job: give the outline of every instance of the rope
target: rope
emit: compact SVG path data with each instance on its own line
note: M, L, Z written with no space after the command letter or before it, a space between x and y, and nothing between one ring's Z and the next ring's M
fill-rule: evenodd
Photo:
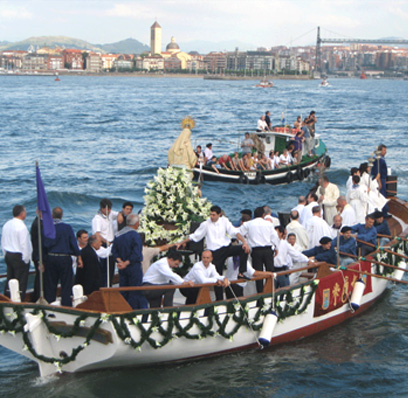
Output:
M263 349L263 347L258 340L258 337L255 332L251 325L251 324L245 310L242 305L241 303L235 294L234 290L232 288L231 284L228 284L229 288L234 297L234 298L239 305L247 322L249 327L255 338L256 343L257 343L259 348L262 349Z

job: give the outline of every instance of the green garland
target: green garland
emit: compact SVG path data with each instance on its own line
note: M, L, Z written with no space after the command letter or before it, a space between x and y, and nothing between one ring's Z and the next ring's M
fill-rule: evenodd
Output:
M31 355L40 361L54 364L60 372L63 366L74 361L80 352L88 346L102 323L111 322L119 338L126 344L137 350L141 350L143 344L148 343L152 348L157 349L164 346L174 339L183 337L192 340L199 340L204 338L221 336L226 339L232 339L242 326L250 327L256 331L260 330L263 324L262 316L267 315L274 306L281 322L288 317L304 312L310 303L318 285L318 281L313 281L275 295L275 306L265 304L265 299L272 297L268 295L263 295L257 298L257 310L254 316L249 320L249 312L248 303L254 303L254 298L242 299L239 303L232 301L215 306L211 304L187 308L180 307L158 311L140 310L125 314L116 315L83 313L76 318L72 327L65 332L52 325L48 318L49 307L35 306L30 314L40 316L49 333L54 335L58 340L62 338L72 338L83 328L88 318L96 318L88 332L83 343L72 349L71 353L59 358L45 356L36 352L25 329L27 322L25 316L25 307L8 303L0 305L0 333L22 334L24 349L29 351ZM128 326L136 328L141 334L137 342L132 336ZM138 319L145 314L150 314L148 328ZM201 322L197 314L198 311L204 311L205 324ZM180 320L181 313L185 313L191 311L189 318ZM226 312L219 315L218 310L220 306L226 308ZM298 299L293 298L295 290L301 290ZM153 333L159 334L162 338L156 341L152 336ZM3 312L7 306L13 312L7 313ZM310 286L310 292L306 295L306 286ZM193 327L197 327L198 332L192 333ZM61 312L73 313L73 310L64 310ZM183 322L187 322L183 327ZM230 331L226 330L230 327Z
M381 246L379 252L374 256L375 260L380 262L384 262L391 265L398 266L402 260L398 255L387 252L385 252ZM399 242L393 245L388 248L396 253L408 255L408 242L403 241L399 238L395 238ZM395 269L377 264L375 264L375 274L382 276L387 276L393 274L395 271Z

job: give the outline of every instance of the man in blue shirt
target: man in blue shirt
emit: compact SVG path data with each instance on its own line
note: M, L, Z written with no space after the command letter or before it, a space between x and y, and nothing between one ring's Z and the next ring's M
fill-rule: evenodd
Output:
M375 223L374 225L377 231L377 234L386 235L390 236L391 234L390 229L388 223L384 218L384 213L380 211L376 210L373 215L375 219ZM390 239L386 237L382 236L383 237L379 237L379 242L380 246L382 246L390 242Z
M380 174L380 178L381 184L380 190L381 194L385 197L387 197L386 190L387 164L386 166L385 156L387 152L387 147L383 144L382 144L378 146L378 152L380 152L373 164L373 166L371 170L371 174L374 178L379 174Z
M360 223L355 225L351 227L352 234L354 234L354 237L360 240L370 244L374 245L374 247L364 243L358 242L357 246L361 249L361 255L364 256L373 251L374 251L376 246L377 232L376 228L374 226L375 218L370 214L365 217L365 224Z
M339 243L339 252L342 253L349 254L353 256L357 256L357 244L356 239L352 236L351 231L351 227L347 226L343 226L340 232ZM355 262L355 257L347 256L340 254L340 265L347 265ZM337 237L332 241L332 245L335 249L337 246Z
M313 257L317 261L325 262L331 264L336 265L337 261L336 257L336 253L332 244L332 240L329 236L324 236L319 240L320 245L310 249L301 252L308 257Z
M71 226L62 222L63 212L62 208L57 207L52 210L52 216L54 221L56 233L55 239L44 238L44 246L46 251L44 259L45 271L45 298L49 304L56 300L58 282L61 282L61 305L72 307L72 287L73 277L72 260L71 256L77 256L77 265L82 268L82 260L80 254L80 250L77 243L74 232Z
M117 263L117 267L119 271L120 282L119 283L121 287L130 286L142 286L143 274L141 262L143 258L142 251L142 240L137 230L139 226L139 216L131 213L126 217L126 227L119 231L113 242L112 251L112 255ZM147 308L147 301L141 291L121 292L133 309L143 308Z

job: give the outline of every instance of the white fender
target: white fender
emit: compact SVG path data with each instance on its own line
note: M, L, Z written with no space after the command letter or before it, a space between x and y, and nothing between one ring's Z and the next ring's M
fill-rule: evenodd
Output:
M10 297L13 302L21 302L20 290L19 289L19 281L16 279L12 279L10 280L9 280L8 284L10 292Z
M35 315L28 313L25 316L27 322L24 329L27 333L33 347L38 354L47 356L48 357L54 357L55 355L53 351L49 340L50 338L48 331L41 318L40 315ZM32 357L38 364L41 377L47 376L56 373L57 371L56 367L52 364L44 362Z
M399 280L403 280L402 279L404 275L405 271L400 270L396 270L394 273L394 278ZM406 269L407 267L407 263L404 261L402 261L398 263L398 267Z
M75 307L80 304L86 301L87 300L87 296L84 296L83 293L83 286L79 284L75 285L74 285L72 289L73 295L72 301L73 303L73 307Z
M361 300L366 286L363 280L359 279L355 283L351 298L351 305L354 310L358 310L360 307Z
M266 315L264 319L264 321L258 340L261 345L265 347L269 345L271 341L274 329L277 323L278 319L278 317L275 311L272 311Z

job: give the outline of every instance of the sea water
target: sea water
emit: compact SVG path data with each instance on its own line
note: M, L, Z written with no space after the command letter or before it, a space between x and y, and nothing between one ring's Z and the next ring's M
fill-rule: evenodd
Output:
M166 167L168 149L180 133L182 119L190 114L197 123L192 135L192 145L212 143L216 155L236 151L245 131L254 130L258 118L267 110L271 111L273 124L278 124L284 111L286 122L294 122L299 114L303 117L315 109L318 121L315 128L327 146L332 162L328 175L344 195L350 168L367 160L378 144L383 143L388 147L387 164L398 177L398 195L408 200L407 122L408 118L407 97L408 81L386 80L331 79L331 87L319 87L319 81L275 81L275 88L256 88L252 81L210 81L201 79L121 77L86 77L62 76L58 83L53 77L0 76L0 225L11 218L12 206L23 203L28 211L26 223L29 227L34 219L36 203L35 160L39 163L50 206L62 206L65 220L76 230L83 228L89 231L101 198L109 197L118 211L125 200L133 201L136 211L143 207L144 187L160 167ZM39 379L37 364L0 347L0 389L2 396L112 397L126 394L141 397L319 397L323 394L332 397L359 397L408 396L406 371L408 364L408 301L406 285L397 285L390 288L378 304L363 315L305 340L261 351L250 351L179 365L110 370ZM316 180L311 178L302 182L279 186L262 185L252 186L204 182L203 195L223 208L231 221L239 220L239 210L267 204L275 211L287 211L296 205L297 197L308 192ZM0 255L0 274L5 272L4 258Z

